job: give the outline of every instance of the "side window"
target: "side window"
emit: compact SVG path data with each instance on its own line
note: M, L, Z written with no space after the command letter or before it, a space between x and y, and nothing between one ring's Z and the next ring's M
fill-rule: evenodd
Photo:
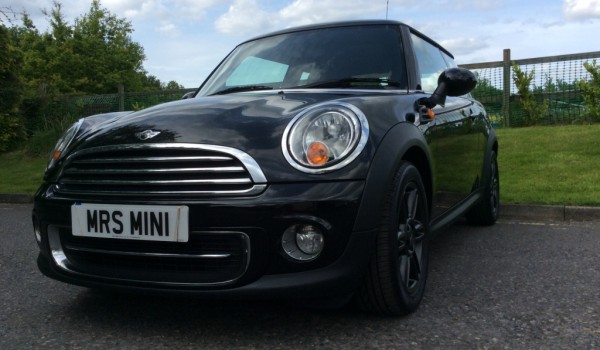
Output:
M458 67L453 58L442 51L441 52L441 53L445 61L448 68L454 68Z
M414 34L411 34L413 46L418 64L422 90L428 92L433 92L437 86L437 81L441 72L448 68L448 65L441 51L435 46ZM447 59L451 59L448 55Z

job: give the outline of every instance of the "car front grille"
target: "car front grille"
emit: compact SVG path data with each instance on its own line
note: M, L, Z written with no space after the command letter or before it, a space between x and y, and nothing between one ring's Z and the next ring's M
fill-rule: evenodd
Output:
M58 179L55 193L68 198L81 199L103 197L178 197L245 195L256 195L266 188L266 180L257 163L247 154L236 149L221 146L190 144L136 144L99 147L81 150L73 154L66 159Z
M219 232L191 232L189 242L150 242L146 241L80 237L73 236L67 227L49 227L49 239L54 260L59 267L72 273L93 277L154 284L203 285L218 285L232 283L244 274L249 264L250 241L246 233L229 231Z

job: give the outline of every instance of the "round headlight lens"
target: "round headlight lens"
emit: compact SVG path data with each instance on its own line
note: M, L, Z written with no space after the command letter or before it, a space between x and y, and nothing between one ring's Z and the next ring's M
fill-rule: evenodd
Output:
M368 134L368 123L365 116L359 109L352 105L343 103L314 106L304 111L294 118L287 128L282 143L285 157L291 165L300 170L310 173L320 173L338 169L346 165L357 157L364 147Z
M47 168L49 169L63 156L65 151L76 135L80 128L83 122L83 118L82 118L68 128L60 138L51 153Z

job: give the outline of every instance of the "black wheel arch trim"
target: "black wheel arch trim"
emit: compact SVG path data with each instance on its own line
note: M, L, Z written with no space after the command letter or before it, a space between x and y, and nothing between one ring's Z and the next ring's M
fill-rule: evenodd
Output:
M431 172L432 166L426 139L421 131L414 124L405 122L397 124L388 131L380 143L371 163L367 176L360 206L357 215L354 227L354 232L373 229L378 226L384 204L384 195L398 168L403 161L408 161L414 164L421 174L426 191L429 212L431 212L432 178Z
M498 157L498 143L496 135L494 129L490 128L490 130L487 141L484 158L482 173L484 182L490 175L490 169L489 165L491 160L490 158L493 150ZM480 190L483 191L484 186L480 186Z

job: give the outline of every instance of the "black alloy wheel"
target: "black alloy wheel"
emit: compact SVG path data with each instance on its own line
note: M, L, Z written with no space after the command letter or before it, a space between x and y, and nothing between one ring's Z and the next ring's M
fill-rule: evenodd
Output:
M386 199L377 240L376 250L362 285L356 296L357 305L364 310L380 314L391 315L402 315L410 313L416 310L422 299L428 274L428 239L429 221L428 204L425 189L419 171L411 163L405 162L399 168L386 194Z
M400 209L399 218L400 221L397 234L398 242L398 269L400 276L399 280L405 287L409 294L417 293L422 277L423 254L425 235L425 223L421 222L417 211L420 205L425 205L420 202L422 194L420 192L416 183L412 182L407 185L399 205Z
M495 151L491 151L487 179L484 186L480 202L467 212L466 217L468 222L473 225L493 225L496 221L498 217L500 208L500 189L499 174L497 160L497 155Z

